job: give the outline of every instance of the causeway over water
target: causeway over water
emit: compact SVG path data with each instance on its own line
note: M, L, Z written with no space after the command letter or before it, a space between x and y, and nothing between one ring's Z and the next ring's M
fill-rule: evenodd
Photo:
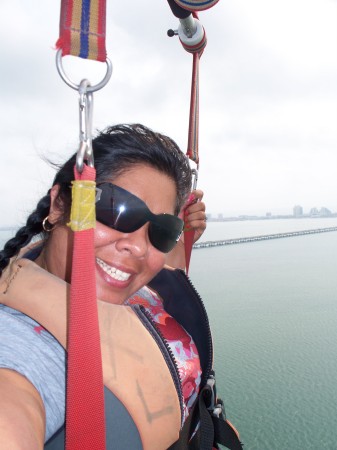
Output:
M237 244L244 243L275 239L285 238L319 233L324 233L328 232L337 231L337 226L329 227L313 229L288 232L271 234L254 236L246 237L235 238L222 240L211 241L207 241L198 243L198 242L193 245L193 248L197 249Z

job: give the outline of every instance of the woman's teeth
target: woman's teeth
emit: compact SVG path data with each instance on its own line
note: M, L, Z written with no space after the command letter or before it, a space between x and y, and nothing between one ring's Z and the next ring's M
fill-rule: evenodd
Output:
M126 281L130 278L131 274L127 273L108 265L104 261L99 258L96 258L96 260L97 264L101 267L104 272L106 273L111 277L119 281Z

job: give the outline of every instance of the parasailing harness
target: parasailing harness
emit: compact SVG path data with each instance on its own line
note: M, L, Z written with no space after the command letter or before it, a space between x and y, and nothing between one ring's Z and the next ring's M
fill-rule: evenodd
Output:
M106 55L105 40L106 4L104 0L61 0L60 35L57 45L58 50L56 58L58 72L67 85L79 92L80 142L74 169L74 181L72 187L72 202L70 226L74 233L74 242L68 330L68 354L66 400L66 450L106 450L106 434L109 430L105 420L104 391L108 402L113 400L103 385L103 380L95 282L94 228L95 224L95 170L91 139L93 107L93 93L104 87L111 77L112 65ZM199 62L207 41L205 31L198 19L197 12L213 6L219 0L167 0L174 15L179 18L180 24L177 31L168 30L169 36L178 35L184 49L193 55L193 63L187 157L195 163L193 188L196 188L199 164L198 134L199 124ZM216 397L214 373L210 371L200 393L194 408L181 432L179 440L169 448L173 450L181 450L189 448L197 448L209 450L218 442L234 450L243 448L236 434L224 417L222 403ZM69 79L63 68L62 56L71 55L107 63L106 74L101 82L93 86L85 79L78 84ZM187 271L189 265L194 233L191 229L185 229L185 250ZM175 275L164 273L158 275L153 284L160 290L163 283L167 283L167 276L174 283L181 275L175 270ZM190 441L191 433L198 425L199 421L200 425L196 437ZM61 448L51 443L46 449ZM186 320L181 316L182 323Z

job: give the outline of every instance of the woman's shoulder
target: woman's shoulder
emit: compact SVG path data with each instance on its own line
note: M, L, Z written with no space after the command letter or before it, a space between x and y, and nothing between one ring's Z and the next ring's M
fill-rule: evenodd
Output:
M51 334L35 321L28 316L10 307L0 304L0 369L8 369L24 376L35 388L39 393L44 405L46 413L46 437L48 438L62 425L64 418L65 372L65 350Z
M24 344L24 348L29 348L31 346L37 350L42 346L45 347L45 352L49 348L51 352L63 352L63 349L56 339L43 327L33 319L27 315L6 305L0 304L0 329L1 341L2 343L6 342L6 346L19 346Z
M29 328L33 328L39 326L39 324L34 320L30 317L19 311L3 304L0 304L0 315L1 319L0 323L5 324L6 322L10 322L18 324L19 327L20 323L23 327L27 326Z

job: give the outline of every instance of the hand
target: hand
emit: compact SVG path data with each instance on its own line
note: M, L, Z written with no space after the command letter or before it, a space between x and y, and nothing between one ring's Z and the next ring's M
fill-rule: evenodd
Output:
M203 197L203 191L199 190L194 190L190 195L188 199L184 205L181 211L180 216L184 219L185 223L185 229L187 230L191 229L194 230L194 243L201 237L203 233L206 228L206 222L205 203L201 201ZM184 244L184 233L180 239Z
M180 218L185 220L185 229L189 229L194 230L194 242L196 242L202 235L206 227L206 221L205 204L201 201L203 197L203 191L199 190L194 190L190 195L188 199L183 206L179 215ZM177 244L171 252L167 254L166 260L166 264L172 267L185 270L186 266L184 243L184 234L183 232Z

